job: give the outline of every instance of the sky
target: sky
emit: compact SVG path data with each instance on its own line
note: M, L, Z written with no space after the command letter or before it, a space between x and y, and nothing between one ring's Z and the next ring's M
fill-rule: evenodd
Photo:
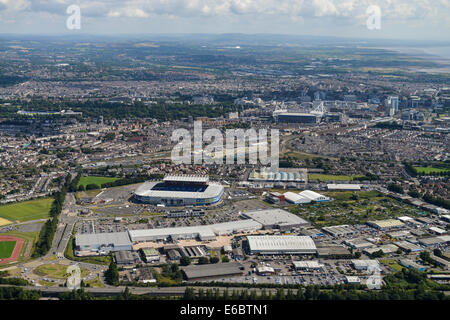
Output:
M450 0L0 0L0 33L43 34L123 34L182 33L238 33L255 34L259 33L369 38L428 40L450 41ZM68 6L77 5L80 9L80 29L71 17L74 11L67 13ZM70 29L67 25L67 19L71 19ZM369 18L370 30L366 23ZM369 11L375 7L380 10Z

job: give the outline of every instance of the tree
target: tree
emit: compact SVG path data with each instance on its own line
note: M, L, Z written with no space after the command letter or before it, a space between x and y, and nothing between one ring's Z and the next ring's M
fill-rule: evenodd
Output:
M105 279L107 283L111 285L118 286L119 284L119 275L116 263L111 258L111 262L108 269L105 272Z
M211 264L214 264L219 262L219 258L216 256L212 257L211 256L209 260Z
M187 287L185 290L183 299L186 300L194 300L195 298L195 292L193 288Z
M203 264L207 264L209 263L209 259L206 257L200 257L198 260L198 264L202 265Z
M187 266L191 264L191 259L187 256L183 256L180 260L180 265L183 266Z
M438 257L442 257L442 252L441 250L436 248L436 249L433 250L433 254Z

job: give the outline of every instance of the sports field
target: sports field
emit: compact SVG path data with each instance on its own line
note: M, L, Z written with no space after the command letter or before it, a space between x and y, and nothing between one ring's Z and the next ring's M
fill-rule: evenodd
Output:
M7 225L11 223L12 222L8 220L0 217L0 227L6 225Z
M42 199L39 199L10 204L0 206L0 217L12 221L18 221L20 222L48 218L50 209L53 199L51 198L46 198Z
M0 244L0 259L4 259L12 257L11 256L13 251L16 244L16 241L1 241Z
M450 169L449 168L445 168L427 167L414 167L417 171L418 173L422 173L426 174L435 173L446 172L450 171Z
M90 184L95 184L101 187L101 184L111 182L113 182L119 179L120 178L108 177L88 176L85 176L81 177L79 182L77 186L78 188L81 184L82 185L85 187Z

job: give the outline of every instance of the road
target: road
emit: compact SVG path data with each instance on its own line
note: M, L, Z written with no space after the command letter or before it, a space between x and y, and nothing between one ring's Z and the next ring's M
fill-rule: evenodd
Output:
M163 296L183 296L186 288L184 285L183 287L163 287L159 288L155 287L129 287L130 293L138 295ZM241 291L250 290L248 291L255 290L259 295L263 289L268 295L270 291L274 295L277 289L267 289L238 287L234 288L232 287L228 288L222 287L192 287L197 291L201 289L205 292L208 290L218 290L221 295L227 289L230 295L234 290L240 293ZM66 287L49 287L23 286L22 288L26 290L32 290L41 292L45 296L54 296L66 292L73 291ZM119 294L124 291L126 287L108 287L104 288L84 288L84 291L100 296L115 295ZM10 285L0 285L0 287L7 287ZM294 293L297 293L294 288Z

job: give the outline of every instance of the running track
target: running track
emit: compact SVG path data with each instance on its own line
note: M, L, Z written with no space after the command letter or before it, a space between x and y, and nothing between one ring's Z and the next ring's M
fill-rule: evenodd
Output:
M4 259L0 259L0 264L4 264L10 262L16 261L18 260L21 249L24 242L24 239L12 236L6 236L0 235L0 241L16 241L16 244L13 251L11 255L11 257Z

